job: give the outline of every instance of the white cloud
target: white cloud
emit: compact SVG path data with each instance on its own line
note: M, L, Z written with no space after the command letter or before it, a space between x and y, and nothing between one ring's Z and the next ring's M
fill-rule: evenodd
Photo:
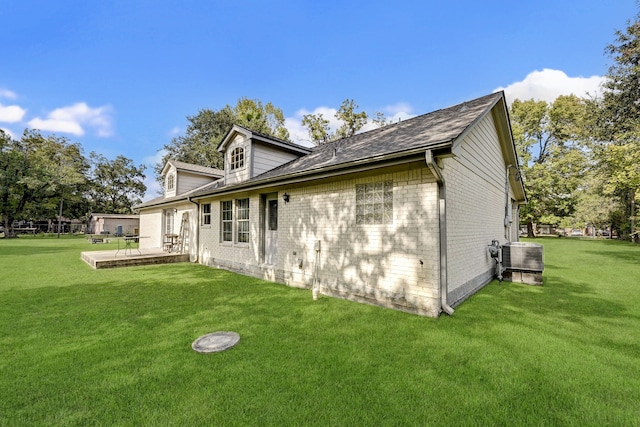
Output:
M301 123L304 115L311 114L317 115L321 114L325 120L329 120L329 125L330 131L334 131L339 127L341 123L335 116L337 109L329 107L318 107L311 111L304 109L298 110L293 117L287 117L285 120L285 126L289 132L292 141L302 145L309 146L313 145L309 136L307 129Z
M4 131L10 138L15 140L16 139L16 135L13 132L6 128L0 128L0 130Z
M307 129L302 126L300 117L294 116L296 117L289 117L285 118L285 126L289 132L291 140L295 143L305 146L309 146L313 145L310 140Z
M144 157L143 162L146 165L150 168L153 168L158 162L162 161L163 158L166 154L166 150L162 149L161 149L156 152L156 154L152 156L148 156Z
M49 113L46 119L37 117L28 122L30 127L45 131L68 133L78 136L85 135L85 127L89 127L95 129L99 137L108 137L113 135L111 112L111 108L107 106L92 108L85 103L81 102L69 106L56 109Z
M17 95L12 91L5 89L0 88L0 98L15 99L17 98Z
M395 104L387 106L382 110L385 114L393 116L400 115L408 117L414 117L411 114L412 108L409 104L401 102Z
M504 90L509 104L515 99L525 100L530 99L543 100L549 102L553 102L558 96L574 94L578 96L596 95L602 92L601 86L605 79L603 76L580 77L570 77L561 70L548 69L544 69L540 71L534 71L530 73L521 81L512 83L505 87L498 87L494 91Z
M161 186L157 181L153 173L148 173L145 178L144 183L146 186L146 192L142 199L142 202L145 202L160 196L164 190Z
M27 110L22 108L17 105L11 105L5 106L0 103L0 122L15 123L21 121L26 113Z

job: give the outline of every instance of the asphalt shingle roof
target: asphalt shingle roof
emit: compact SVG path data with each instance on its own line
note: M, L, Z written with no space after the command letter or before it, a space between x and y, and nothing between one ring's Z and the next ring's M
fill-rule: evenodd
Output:
M504 95L501 91L450 107L415 117L376 129L312 148L310 153L241 183L226 185L220 180L202 186L190 192L189 196L196 197L215 193L227 189L231 190L236 187L249 188L253 183L277 181L292 175L298 176L316 174L328 169L345 168L353 164L363 164L396 155L400 156L434 148L443 148L450 147L453 141L491 109ZM140 205L144 206L161 202L160 198ZM186 195L184 194L175 199L184 199ZM165 203L172 199L163 199Z
M426 149L450 142L456 138L495 104L502 94L495 93L477 99L426 114L330 143L315 147L311 153L265 173L253 178L256 180L303 172L309 172L331 166L375 159L382 156L419 149Z
M371 162L382 157L443 146L451 143L494 106L497 101L504 96L501 91L447 108L439 110L333 142L314 147L310 153L242 183L226 186L218 182L202 187L195 192L193 196L202 196L224 188L245 187L255 182L276 180L291 175L303 175L317 173L329 168L346 167L350 164Z

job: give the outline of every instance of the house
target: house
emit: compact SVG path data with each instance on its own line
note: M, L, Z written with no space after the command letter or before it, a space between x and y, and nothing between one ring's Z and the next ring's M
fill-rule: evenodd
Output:
M167 243L176 243L171 237L168 241L166 236L186 236L187 240L183 246L182 251L193 254L197 253L197 241L188 237L196 233L199 225L198 220L198 205L190 201L190 196L198 189L224 177L224 171L217 169L190 164L170 159L166 164L161 173L164 179L164 194L134 208L139 211L141 220L140 227L140 236L146 237L140 241L141 248L160 248L167 249ZM193 255L190 261L197 261ZM182 223L185 218L186 224Z
M140 219L139 215L114 214L94 213L89 217L87 230L85 231L89 234L109 234L118 236L127 235L125 234L133 235L138 234L140 223Z
M225 168L200 187L191 184L172 193L168 185L171 174L177 174L173 186L188 172L170 161L165 168L166 196L140 205L141 235L153 236L140 242L147 247L161 247L162 235L176 230L176 218L186 214L187 220L181 222L190 235L187 246L192 261L303 288L312 288L323 294L434 317L453 308L495 278L495 263L487 249L494 239L502 243L518 240L519 206L527 201L520 176L504 93L499 92L327 144L309 148L286 142L234 125L217 148L225 158Z

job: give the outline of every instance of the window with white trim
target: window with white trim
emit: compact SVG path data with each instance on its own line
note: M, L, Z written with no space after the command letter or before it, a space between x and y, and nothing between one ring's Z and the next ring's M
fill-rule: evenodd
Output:
M174 230L174 210L172 209L168 209L164 210L164 233L167 234L173 234Z
M375 182L376 183L356 184L356 224L393 224L393 181Z
M236 243L249 243L249 199L248 198L244 199L236 199Z
M175 185L175 176L172 174L167 176L167 190L170 191L174 189Z
M243 167L244 167L244 148L240 147L237 147L232 150L230 158L230 170L239 169Z
M212 204L208 203L206 204L202 204L202 222L201 220L202 225L210 225L211 223L211 205Z
M233 242L233 204L231 200L227 201L221 201L221 237L223 242Z

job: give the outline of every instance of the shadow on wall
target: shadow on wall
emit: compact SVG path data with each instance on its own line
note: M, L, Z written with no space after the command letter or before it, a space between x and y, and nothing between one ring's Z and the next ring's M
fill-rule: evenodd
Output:
M287 249L284 261L285 269L297 270L298 259L304 258L303 280L307 286L313 285L316 271L321 293L427 315L436 316L439 312L439 276L437 198L437 185L427 171L418 169L368 178L361 178L345 182L308 187L301 191L287 190L291 195L291 201L280 209L286 218L290 218L286 239L292 243ZM393 181L393 224L358 224L356 220L356 199L354 191L356 184L386 181ZM320 253L316 254L315 243L320 240Z

